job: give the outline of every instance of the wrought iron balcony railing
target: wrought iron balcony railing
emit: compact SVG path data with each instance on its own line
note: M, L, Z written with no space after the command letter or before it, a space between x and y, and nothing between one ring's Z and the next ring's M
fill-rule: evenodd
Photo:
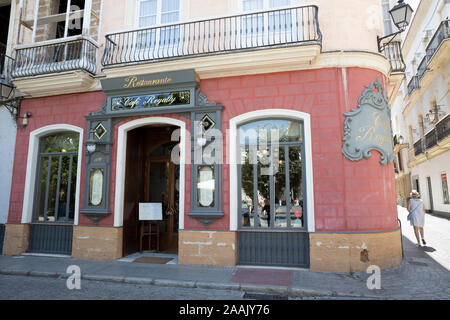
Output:
M438 142L450 136L450 114L447 114L442 120L438 122L434 128L430 131L422 138L414 144L414 151L415 157L423 153L428 149L430 149L438 144Z
M450 39L450 20L446 20L442 21L426 49L426 52L427 60L430 61L434 54L437 50L442 42L446 39Z
M437 134L437 140L440 141L450 136L450 114L449 112L443 119L437 123L436 128Z
M308 43L321 43L322 36L319 27L317 6L298 7L245 14L183 23L169 24L161 26L116 33L106 35L106 42L102 62L103 66L159 60L238 51L252 50L258 48L293 45Z
M42 44L37 43L32 45L23 46L16 49L16 59L12 74L14 78L24 77L45 74L76 70L83 70L92 74L96 74L97 66L96 67L98 45L89 39L85 38L75 39L71 38L65 39L56 39L50 43Z
M408 84L408 95L411 95L414 90L419 88L419 83L418 76L416 75L414 76L413 76Z
M14 62L14 60L10 57L5 54L0 52L0 80L10 84L12 79L11 74Z
M436 130L434 129L425 135L424 140L426 150L431 148L437 144L437 141Z
M424 56L418 67L417 72L417 76L419 82L422 79L424 75L427 70L427 56Z
M414 143L414 155L417 156L424 152L423 139L420 139L420 140Z
M384 53L386 57L390 62L391 66L391 71L394 72L404 72L406 67L401 50L401 42L399 41L395 41L390 43L385 46Z

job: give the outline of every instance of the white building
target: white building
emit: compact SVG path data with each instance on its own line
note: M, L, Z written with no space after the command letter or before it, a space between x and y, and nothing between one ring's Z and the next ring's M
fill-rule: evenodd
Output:
M450 0L427 0L419 3L408 30L402 34L403 40L402 51L406 67L405 77L397 92L391 97L393 132L398 140L395 149L397 154L396 172L397 192L399 204L405 205L411 189L415 189L419 191L428 211L438 214L450 214L450 203L447 178L450 174L450 118L449 114L450 66Z
M0 104L0 153L1 157L0 176L0 254L1 251L4 233L4 225L7 221L10 197L13 164L16 133L16 126L15 121L8 109ZM10 23L11 1L0 1L0 80L5 82L10 81L9 76L11 60L5 56L10 56L11 48L11 34L8 32L10 28Z

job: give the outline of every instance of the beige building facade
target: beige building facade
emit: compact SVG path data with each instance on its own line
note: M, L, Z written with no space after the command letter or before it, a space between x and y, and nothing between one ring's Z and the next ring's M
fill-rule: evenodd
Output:
M449 130L450 126L449 107L450 98L449 93L450 86L449 39L450 35L449 30L450 3L446 1L421 1L416 11L408 32L403 35L404 41L402 51L407 66L406 75L396 95L392 97L392 119L394 133L398 139L395 148L397 154L396 177L398 201L400 205L406 206L408 197L412 189L418 190L425 204L427 211L448 216L450 212L450 207L447 178L450 170L450 141Z

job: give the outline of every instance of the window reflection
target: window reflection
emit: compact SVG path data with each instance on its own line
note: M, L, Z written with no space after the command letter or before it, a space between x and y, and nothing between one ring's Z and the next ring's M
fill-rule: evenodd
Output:
M79 137L78 133L64 132L46 136L40 139L40 143L39 148L40 152L39 157L39 165L37 181L37 192L35 200L35 220L42 222L73 222L74 216L75 199L77 168L78 150Z
M303 130L302 123L288 120L269 119L243 124L239 129L240 155L239 180L241 189L239 193L240 226L258 228L303 228L305 224L304 217L302 179L302 150L303 146L302 135Z
M289 172L290 192L291 206L290 211L291 227L300 228L304 226L304 222L303 211L304 213L303 204L302 181L302 168L301 147L289 147Z
M270 142L272 138L276 141L283 142L300 142L303 140L302 133L302 123L288 120L261 120L259 121L253 122L242 125L239 129L240 143L242 145L246 144L261 145Z
M275 157L274 161L279 161L275 164L278 166L278 170L274 170L274 178L273 176L275 191L275 227L281 227L279 228L287 227L286 216L286 209L287 211L286 202L286 176L285 169L286 171L285 151L285 147L279 147L278 157Z

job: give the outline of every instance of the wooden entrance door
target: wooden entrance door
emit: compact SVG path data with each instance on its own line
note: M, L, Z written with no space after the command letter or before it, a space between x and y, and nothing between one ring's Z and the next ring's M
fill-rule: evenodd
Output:
M127 135L127 151L123 219L123 255L125 256L139 251L140 229L140 222L138 218L139 202L162 202L162 191L165 190L164 198L166 205L163 214L164 219L161 225L162 236L160 244L160 250L177 250L178 214L178 191L174 187L178 178L179 166L175 165L171 168L170 161L171 150L178 142L171 141L172 132L177 128L173 126L155 125L154 126L142 127L129 131ZM176 210L173 218L166 217L167 209L169 204L174 206ZM148 242L145 238L143 251L148 249ZM170 172L174 172L174 178L170 178ZM168 224L173 224L173 229L168 228ZM153 201L150 196L152 191ZM151 179L157 181L152 183Z
M161 202L163 210L163 219L160 223L160 251L173 253L177 253L178 249L178 192L176 189L176 182L178 179L178 167L174 163L170 161L170 155L163 155L161 156L151 156L147 159L145 173L145 179L146 183L144 190L146 197L146 202Z

